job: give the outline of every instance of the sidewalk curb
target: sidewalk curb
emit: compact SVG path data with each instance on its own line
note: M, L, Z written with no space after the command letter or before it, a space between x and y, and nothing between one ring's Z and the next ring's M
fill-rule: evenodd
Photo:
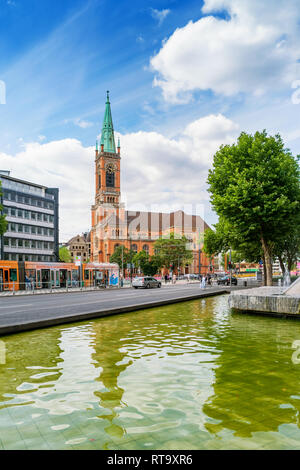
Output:
M123 307L118 307L110 309L96 310L84 313L77 313L73 315L69 315L64 317L49 318L32 322L27 322L20 324L16 324L0 326L0 336L11 334L42 328L54 326L62 324L71 323L93 319L119 314L137 311L138 310L148 309L161 306L194 300L202 298L231 293L226 289L222 289L222 290L206 292L200 292L196 294L170 299L148 302L141 304L134 304Z

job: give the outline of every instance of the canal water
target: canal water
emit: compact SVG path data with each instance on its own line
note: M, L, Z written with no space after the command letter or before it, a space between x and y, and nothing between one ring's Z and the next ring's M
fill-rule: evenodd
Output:
M14 335L1 338L0 389L0 449L265 449L300 449L300 363L295 341L300 341L300 322L295 321L229 313L227 295L168 306Z

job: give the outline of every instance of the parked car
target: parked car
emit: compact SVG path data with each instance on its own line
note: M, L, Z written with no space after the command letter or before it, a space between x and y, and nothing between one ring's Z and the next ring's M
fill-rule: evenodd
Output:
M132 286L136 289L140 287L143 288L148 288L155 287L160 288L161 286L161 282L154 278L149 276L145 276L143 277L138 277L134 278L132 282Z
M226 275L219 278L218 277L217 284L220 285L230 285L230 276L228 275ZM237 285L237 278L233 276L231 278L231 284L233 285Z

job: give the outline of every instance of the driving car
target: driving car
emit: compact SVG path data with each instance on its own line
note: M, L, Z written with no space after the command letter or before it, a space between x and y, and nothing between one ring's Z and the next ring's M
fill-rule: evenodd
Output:
M217 284L220 285L230 285L230 276L228 275L226 275L219 278L218 277ZM233 285L237 285L237 278L233 276L231 278L231 284Z
M160 288L162 283L153 277L147 276L143 276L145 277L136 277L132 282L132 287L134 287L136 289L140 287L141 288L148 288L155 287Z

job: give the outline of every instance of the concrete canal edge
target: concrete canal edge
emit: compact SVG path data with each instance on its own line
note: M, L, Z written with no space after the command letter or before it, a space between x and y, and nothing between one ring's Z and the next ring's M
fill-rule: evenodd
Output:
M146 302L142 304L135 304L127 306L100 310L98 309L90 312L82 313L78 313L66 316L57 316L40 320L26 322L8 325L0 325L0 336L19 333L27 331L55 326L62 324L78 322L110 316L119 314L132 312L140 310L148 309L166 305L195 300L225 294L229 294L231 290L225 289L217 290L215 291L203 292L196 294L151 302Z
M259 314L279 317L284 318L295 318L300 319L300 295L287 295L287 291L285 291L281 288L277 287L261 287L259 288L249 289L247 292L243 291L236 291L230 294L228 301L229 301L229 307L235 312L251 314Z

